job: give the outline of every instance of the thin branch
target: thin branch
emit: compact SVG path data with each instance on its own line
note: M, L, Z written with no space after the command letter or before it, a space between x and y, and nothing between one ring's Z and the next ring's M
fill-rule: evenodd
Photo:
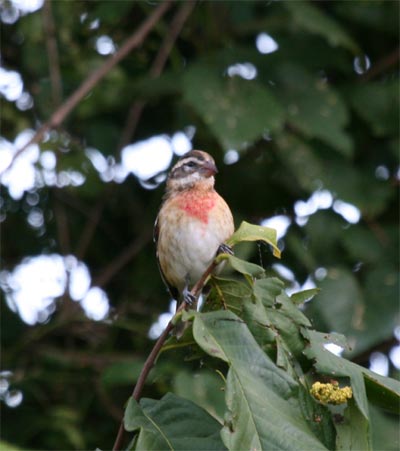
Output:
M11 162L3 171L3 173L9 169L17 157L31 145L40 142L44 136L46 132L59 126L69 114L78 104L114 66L127 56L132 50L138 47L163 15L170 7L172 3L169 1L162 2L134 33L130 36L116 53L106 60L102 66L87 77L84 81L76 90L52 115L48 121L43 124L31 139L23 147L16 151Z
M196 4L196 0L190 0L183 3L182 7L178 10L171 23L169 31L166 35L162 45L154 61L150 71L150 75L154 78L159 77L163 70L171 52L175 42L181 31L186 21L194 8Z
M187 304L183 301L178 308L173 318L170 320L165 329L156 342L152 350L146 360L143 366L131 396L137 401L139 401L146 380L150 371L154 365L154 363L165 341L172 330L175 326L174 324L176 316L183 310L187 308ZM197 298L199 295L208 278L217 266L215 259L214 259L197 283L193 287L191 290L191 294ZM121 449L124 436L124 423L122 419L115 442L113 447L113 451L117 451Z
M395 50L378 61L373 65L371 67L367 72L360 77L361 81L365 82L370 80L374 78L381 73L393 66L399 61L400 57L400 48L396 48Z
M62 255L66 255L70 254L70 238L67 215L64 207L58 199L55 199L54 206L54 213L56 221L57 229L58 241L60 249Z
M138 254L151 238L151 233L152 232L148 231L138 237L134 240L114 259L109 263L99 276L94 279L93 285L101 287L108 283L109 280L123 267L135 256Z
M62 83L59 62L59 56L55 32L56 30L53 18L51 0L46 0L43 6L43 22L44 26L49 68L53 104L54 108L58 107L62 101Z
M91 210L88 218L75 250L75 254L78 259L82 260L89 246L91 241L101 217L106 201L111 190L114 185L109 185L104 191L98 201Z
M183 3L182 7L177 12L172 21L168 32L165 37L163 42L154 60L149 72L150 77L154 79L160 76L166 64L175 42L181 31L185 23L196 4L196 0L191 0ZM129 110L124 128L120 140L119 149L121 149L127 145L132 139L135 132L146 102L142 100L135 100L132 104Z

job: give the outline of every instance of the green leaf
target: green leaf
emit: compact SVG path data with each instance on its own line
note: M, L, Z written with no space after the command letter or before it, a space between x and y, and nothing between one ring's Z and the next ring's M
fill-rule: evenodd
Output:
M228 260L231 267L240 273L246 275L253 277L259 277L265 275L265 271L263 267L240 259L232 255L226 254L222 254L218 256L216 261Z
M324 37L333 47L342 46L356 54L360 51L359 47L353 39L338 22L333 19L326 14L318 7L307 1L300 1L292 2L288 1L283 3L290 13L295 24L307 31Z
M373 448L374 450L397 451L400 449L400 445L399 426L398 417L386 414L379 409L371 405L370 407L371 417Z
M284 283L279 279L275 277L271 277L257 280L254 282L253 291L255 296L260 299L264 306L269 307L273 306L276 301L276 297L280 294L284 288Z
M347 356L353 356L361 353L385 341L392 339L394 329L398 324L398 295L400 288L400 279L397 267L385 263L383 258L379 266L374 269L368 270L367 267L364 271L364 299L365 307L364 312L359 323L361 327L352 330L348 338L353 343L354 351Z
M349 158L353 153L353 144L346 129L349 119L349 115L346 103L342 99L340 95L327 83L310 74L303 68L290 62L284 62L275 70L280 81L280 93L287 106L287 119L293 128L297 129L307 138L318 138L343 155Z
M329 268L326 277L319 284L321 291L315 298L312 303L307 305L307 310L312 316L322 318L328 330L333 330L343 334L347 334L355 328L362 327L363 322L364 300L359 284L353 273L344 268Z
M147 451L172 450L193 451L201 449L208 450L219 450L224 449L220 436L221 425L204 410L192 402L168 392L160 401L145 398L141 400L140 405L131 397L124 415L124 425L126 430L139 432L133 449Z
M270 133L281 129L284 119L283 109L268 88L253 80L247 80L237 77L230 78L224 77L213 65L201 64L195 64L184 73L183 82L185 99L200 116L219 141L224 149L234 149L241 150L248 147L257 140L266 132Z
M230 310L241 311L244 303L251 302L252 293L252 289L250 285L238 280L228 279L212 276L212 289L208 297L205 305L202 311L207 311L219 309L223 306Z
M281 253L277 245L277 239L276 230L271 228L253 224L251 224L243 220L239 227L229 239L226 243L230 246L233 246L241 242L246 241L263 241L273 247L273 255L278 258L280 258Z
M311 193L316 190L323 171L323 163L314 152L309 144L289 132L284 135L280 135L276 140L277 147L276 148L278 155L290 177L290 184L293 185L293 179L305 190Z
M354 83L349 88L344 90L357 114L367 122L371 128L372 132L379 137L384 137L388 135L394 136L398 136L398 124L399 120L398 97L399 86L397 80L389 82L374 82L355 85Z
M344 419L335 423L337 433L336 446L336 450L341 450L345 451L352 450L371 450L372 447L370 439L369 426L368 422L357 407L354 401L350 400L347 407L344 412Z
M215 372L205 369L197 371L182 370L174 376L173 387L175 394L196 403L200 407L204 409L211 415L222 423L225 409L224 392L225 382L221 376Z
M390 412L399 414L400 412L399 402L400 394L400 382L397 380L379 375L368 370L364 370L364 378L369 401L375 405Z
M226 399L228 410L225 427L222 432L222 438L228 449L253 450L282 449L288 450L309 449L326 449L315 437L302 415L296 398L297 384L287 373L277 367L259 347L243 321L228 310L195 315L193 333L197 342L208 354L228 362L230 367L227 378L226 391Z
M307 357L314 360L314 366L320 373L329 375L333 377L350 377L354 398L361 412L367 420L369 419L368 412L367 393L370 401L395 413L400 413L400 382L390 378L377 375L369 370L343 358L336 356L324 348L325 344L337 341L337 335L320 333L315 331L303 329L303 335L311 344L303 351Z
M321 291L320 288L314 288L310 289L304 290L303 291L292 294L290 297L293 303L299 305L304 303L305 302L310 300Z

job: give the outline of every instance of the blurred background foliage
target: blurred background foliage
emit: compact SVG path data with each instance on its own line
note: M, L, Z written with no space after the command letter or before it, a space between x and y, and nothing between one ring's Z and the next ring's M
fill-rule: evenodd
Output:
M352 349L347 357L382 374L397 378L400 365L398 297L399 289L398 267L399 102L399 3L394 1L326 2L175 2L139 46L105 76L57 129L47 132L43 140L25 150L5 172L13 155L88 76L114 54L157 6L154 1L77 1L3 0L0 5L1 25L1 224L1 327L2 351L0 382L2 440L23 449L90 449L111 447L126 400L154 339L168 316L169 299L158 273L151 231L161 201L165 174L177 156L194 147L213 153L219 167L216 187L232 208L237 226L243 220L278 227L283 255L279 265L265 248L243 246L240 252L285 280L289 291L318 286L322 292L303 308L317 330L346 334ZM217 389L218 377L196 361L187 361L185 352L162 354L143 395L157 398L170 391L217 410L216 417L223 412L223 397ZM395 449L396 420L373 409L375 449Z

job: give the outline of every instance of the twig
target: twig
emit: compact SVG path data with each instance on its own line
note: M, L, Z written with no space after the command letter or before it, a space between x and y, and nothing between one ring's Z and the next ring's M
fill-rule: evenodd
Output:
M183 3L182 7L178 11L172 20L171 25L157 54L152 64L149 74L152 79L158 78L161 74L165 66L174 44L191 12L196 4L196 0L190 0ZM141 115L146 104L146 102L142 100L135 100L132 104L129 110L126 122L120 140L119 149L121 149L130 142L134 134Z
M57 227L58 241L60 248L61 254L66 255L70 254L70 237L68 223L67 215L64 207L58 199L55 199L54 206L54 211L56 222Z
M86 223L75 250L75 254L78 259L82 260L88 248L90 243L101 217L106 201L111 190L114 185L108 185L97 202L92 209Z
M48 56L48 60L53 104L54 108L58 107L62 101L62 84L59 63L59 56L55 34L55 26L52 13L50 0L46 0L43 7L43 21L45 32L46 44Z
M188 306L184 301L178 308L173 318L170 320L165 329L156 342L145 362L131 396L137 401L139 401L145 382L150 371L154 365L154 363L164 343L172 329L175 327L174 323L177 315ZM191 294L197 298L208 278L214 270L217 265L215 259L214 259L197 283L193 287L191 290ZM113 451L118 451L121 447L124 435L124 423L122 419L115 442L113 447Z
M94 278L93 285L101 287L105 285L115 274L131 260L134 256L138 254L145 245L151 238L151 232L146 232L134 240L114 259L110 262L97 278Z
M64 120L67 116L77 105L115 65L123 59L135 48L139 46L147 35L171 5L170 1L163 1L134 33L130 36L116 53L106 60L102 66L87 77L81 85L74 92L52 115L49 120L42 125L31 139L21 148L17 150L8 166L3 171L3 173L9 169L17 157L28 148L31 144L39 143L44 136L50 129L58 127Z
M382 72L394 65L399 61L400 57L400 48L396 48L395 50L378 61L364 74L360 77L361 81L365 82L370 80L374 78Z

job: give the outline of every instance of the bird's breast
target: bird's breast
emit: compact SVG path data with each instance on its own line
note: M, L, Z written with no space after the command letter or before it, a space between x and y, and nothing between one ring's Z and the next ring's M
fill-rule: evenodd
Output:
M209 220L209 214L211 210L215 207L218 197L218 195L214 192L209 193L205 193L201 195L198 193L188 192L186 193L182 193L177 200L177 205L179 209L183 211L188 215L199 220L204 224L208 224Z

